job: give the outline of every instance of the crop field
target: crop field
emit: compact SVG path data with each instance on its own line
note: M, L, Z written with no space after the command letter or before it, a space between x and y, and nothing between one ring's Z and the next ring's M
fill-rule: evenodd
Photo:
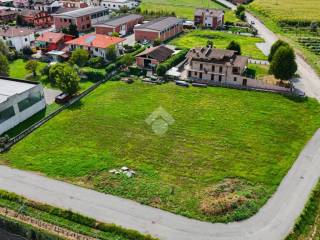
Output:
M267 57L257 48L256 43L260 43L264 41L260 38L237 35L233 34L224 32L207 30L193 30L181 35L168 43L174 45L181 48L186 48L201 47L206 46L208 40L211 40L216 48L221 48L225 49L232 40L237 41L241 46L242 51L242 55L248 56L257 59L267 59Z
M14 146L10 151L0 155L0 162L16 168L34 171L55 178L71 182L103 192L123 197L189 217L214 222L225 222L244 219L254 214L272 194L306 143L320 125L320 106L315 100L309 99L303 100L293 99L277 94L243 91L221 88L181 88L171 83L160 85L145 84L137 80L131 85L121 82L108 82L102 85L76 105L58 115ZM174 120L168 122L166 117L158 116L160 120L164 118L167 124L159 125L159 121L146 123L146 119L161 106ZM129 178L123 174L114 174L109 170L122 168L124 165L136 172L136 176ZM168 127L162 134L156 134L157 126Z
M319 0L255 0L250 4L250 8L262 14L271 18L276 21L309 21L307 22L316 21L320 21L320 7Z
M175 0L142 0L140 5L142 12L143 10L154 11L160 11L175 12L177 16L178 17L193 20L195 9L198 7L203 7L210 8L221 9L225 10L226 14L225 19L226 17L226 21L231 21L235 22L239 21L235 16L232 11L229 10L223 6L213 1L209 0L203 0L205 1L197 0L183 0L179 1Z
M298 41L304 46L312 52L313 52L318 55L320 55L320 36L319 38L313 37L300 37Z

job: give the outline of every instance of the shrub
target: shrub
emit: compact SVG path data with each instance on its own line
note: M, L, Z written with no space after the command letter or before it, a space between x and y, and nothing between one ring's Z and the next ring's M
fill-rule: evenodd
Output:
M102 72L93 70L83 70L83 74L85 74L87 76L88 80L93 82L97 82L104 79L105 77L105 76Z
M107 69L105 69L107 74L110 73L116 69L116 65L114 64L110 64L105 68Z
M164 75L166 71L180 63L185 57L188 52L188 49L183 49L178 53L174 55L170 58L164 62L158 65L157 70L156 68L157 75L162 76Z
M102 57L92 57L94 58L90 58L88 61L88 65L91 67L96 68L101 68L105 65L105 61L104 60Z

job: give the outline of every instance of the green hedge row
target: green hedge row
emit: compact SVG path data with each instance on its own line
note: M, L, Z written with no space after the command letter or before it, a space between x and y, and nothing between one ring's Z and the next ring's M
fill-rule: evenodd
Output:
M162 63L157 66L156 72L158 76L164 76L167 71L171 68L177 65L184 60L185 57L189 50L190 49L182 49L180 52L174 55Z
M97 220L73 212L68 210L65 210L54 207L48 205L30 201L24 198L13 193L9 193L0 189L0 198L8 200L19 203L24 203L25 205L38 210L49 213L53 215L57 216L88 227L102 231L112 232L131 240L156 240L149 235L143 235L137 231L123 228L114 224L101 223L96 221Z
M4 216L0 216L0 224L1 228L2 228L8 232L11 233L18 235L30 240L62 240L64 239L57 236L42 230L37 229L30 225L22 223L19 222L5 217Z

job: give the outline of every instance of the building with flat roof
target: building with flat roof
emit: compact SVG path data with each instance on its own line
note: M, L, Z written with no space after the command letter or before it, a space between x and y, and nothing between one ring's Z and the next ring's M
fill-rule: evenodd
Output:
M128 14L130 15L125 15L113 18L104 22L100 22L96 24L93 25L97 34L103 34L110 35L114 32L116 32L122 35L125 35L129 33L133 32L134 26L143 22L143 16L135 14Z
M61 13L57 14L52 14L54 23L55 29L60 30L64 28L68 28L70 26L69 25L73 24L77 26L78 31L86 31L91 29L93 24L95 24L99 22L105 21L109 19L109 11L105 7L99 6L97 7L90 7L82 8L75 10Z
M4 133L43 109L46 107L43 89L41 84L34 83L32 82L1 77L0 80L0 135Z
M101 6L104 6L108 8L108 9L115 10L128 9L132 9L138 6L139 4L139 2L131 0L102 0L101 2Z
M164 41L173 37L174 37L183 31L183 20L179 19L175 17L161 17L144 24L139 25L134 27L135 40L139 42L143 42L145 40L152 42L157 39L161 39L159 40Z

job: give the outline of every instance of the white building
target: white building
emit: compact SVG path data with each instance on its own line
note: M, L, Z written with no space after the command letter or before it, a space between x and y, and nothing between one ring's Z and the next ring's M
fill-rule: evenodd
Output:
M34 30L29 28L15 27L2 27L4 28L0 28L0 40L4 41L9 47L13 47L14 48L18 51L20 50L24 47L30 47L31 43L33 43L35 40L34 34Z
M45 100L42 86L28 81L8 79L1 78L0 81L0 135L27 119L36 113L40 111L46 107L46 103Z
M101 2L101 6L107 7L108 9L115 10L120 10L122 8L126 8L131 9L136 7L140 4L138 2L130 0L102 0Z

